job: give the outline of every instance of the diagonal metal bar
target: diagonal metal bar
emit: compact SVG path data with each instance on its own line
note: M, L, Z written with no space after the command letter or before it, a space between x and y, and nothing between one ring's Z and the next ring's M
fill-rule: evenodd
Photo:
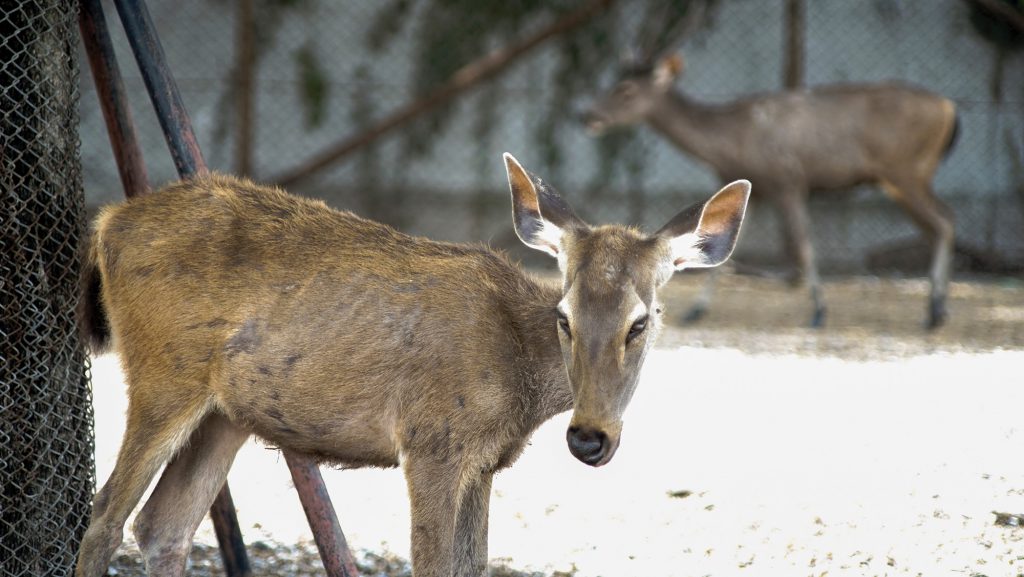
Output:
M334 577L360 577L354 559L349 549L328 493L322 479L316 462L310 456L285 451L284 455L309 524L324 529L313 534L327 575Z
M126 196L133 197L149 190L148 177L126 93L100 0L80 0L79 26L117 166Z
M144 0L115 0L115 5L151 99L179 175L184 178L208 171L188 114L175 82L166 63L166 58Z

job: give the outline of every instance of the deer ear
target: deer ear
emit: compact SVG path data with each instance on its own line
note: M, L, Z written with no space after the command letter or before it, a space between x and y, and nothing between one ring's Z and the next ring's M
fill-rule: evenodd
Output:
M745 213L751 188L750 181L738 180L724 187L705 202L694 205L676 215L656 234L669 240L671 248L671 264L674 269L714 267L728 259L734 249Z
M653 77L655 86L663 89L669 87L679 75L682 71L684 67L684 61L682 56L678 54L673 54L660 60L654 68Z
M521 241L528 246L557 257L562 251L562 237L565 230L579 222L568 205L557 193L538 178L528 173L511 154L505 152L504 157L512 196L514 228Z

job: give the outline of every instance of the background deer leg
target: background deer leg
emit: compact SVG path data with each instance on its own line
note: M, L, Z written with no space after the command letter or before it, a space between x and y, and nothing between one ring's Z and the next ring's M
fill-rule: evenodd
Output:
M788 237L790 246L795 253L802 278L810 293L814 308L810 325L813 329L823 327L826 316L826 311L819 274L810 235L810 220L807 203L807 190L792 187L783 189L777 203L784 234Z
M412 529L411 534L412 564L415 569L415 577L451 577L453 573L454 538L457 512L456 498L459 486L459 465L448 460L438 460L429 455L425 456L410 455L404 464L410 499Z
M703 272L704 276L704 280L692 304L688 310L681 318L683 323L694 323L702 319L706 314L712 301L721 267L715 267Z
M929 301L927 329L935 329L943 325L947 318L946 302L954 249L954 223L951 210L934 195L930 185L926 183L883 182L883 188L910 216L932 245L932 260L930 270L931 293Z
M487 574L487 541L489 501L493 474L484 472L481 478L464 489L460 504L455 537L455 569L453 575L457 577L480 577Z
M208 410L207 402L180 403L181 410L174 414L148 403L141 403L136 399L130 399L128 411L128 424L115 466L106 484L95 496L90 524L83 537L77 562L76 573L79 577L98 577L106 573L111 557L122 541L124 523L162 466L180 448Z
M249 435L218 413L212 413L194 433L185 448L168 464L157 485L134 523L134 533L142 553L148 576L183 575L191 547L193 535L223 484L236 454Z

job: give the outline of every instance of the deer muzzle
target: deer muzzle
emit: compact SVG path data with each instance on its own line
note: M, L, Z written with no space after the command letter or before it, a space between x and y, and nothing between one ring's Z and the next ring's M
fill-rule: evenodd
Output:
M595 467L601 466L609 462L616 452L619 442L619 435L610 436L605 432L597 428L570 426L567 431L567 441L570 451L577 459L586 464Z

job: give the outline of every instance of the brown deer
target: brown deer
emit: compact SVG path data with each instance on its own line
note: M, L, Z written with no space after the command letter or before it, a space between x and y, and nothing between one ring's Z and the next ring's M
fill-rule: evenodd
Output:
M591 467L607 464L619 447L623 413L635 389L641 365L659 330L661 311L655 292L677 269L717 266L731 255L746 208L751 184L740 180L678 215L653 235L619 225L590 227L553 190L505 154L515 231L525 244L557 258L563 282L549 286L535 281L503 256L483 246L447 244L409 236L326 205L227 176L199 177L104 210L97 220L86 278L84 323L97 351L109 335L122 360L129 396L126 432L114 471L95 498L91 522L83 538L76 572L80 577L102 576L122 536L123 524L162 465L167 468L135 521L134 532L150 575L181 574L198 524L224 481L237 449L253 433L269 443L346 467L403 467L410 494L412 561L416 577L476 576L486 573L488 503L493 473L512 464L540 423L563 411L575 410L566 437L571 454ZM99 290L103 305L89 306Z
M806 90L764 94L722 104L701 104L672 87L683 68L682 58L675 54L651 64L628 65L616 85L583 115L591 134L598 134L612 126L645 123L686 153L704 162L725 182L742 175L757 185L758 198L765 198L777 209L789 253L795 256L814 303L812 326L822 326L826 311L811 241L807 198L810 191L838 189L869 183L877 184L906 211L932 243L928 328L940 327L947 315L945 304L954 245L954 227L951 212L933 193L931 180L953 143L957 125L955 106L949 99L900 83L832 85ZM712 279L687 318L698 319L707 307Z

